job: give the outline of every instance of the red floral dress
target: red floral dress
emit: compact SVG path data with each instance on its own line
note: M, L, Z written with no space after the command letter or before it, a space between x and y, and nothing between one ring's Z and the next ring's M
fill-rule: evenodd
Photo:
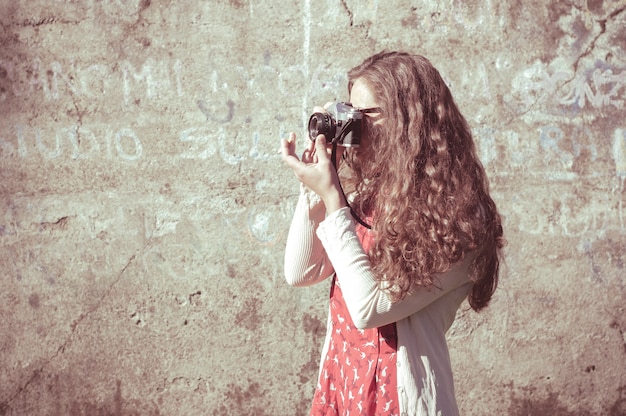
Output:
M397 336L395 323L372 329L360 330L355 327L345 304L339 282L334 278L332 283L330 297L330 316L331 334L327 354L323 361L319 379L312 405L311 416L399 415L399 406L397 394L396 371ZM366 253L372 242L371 232L363 227L358 225L357 233Z

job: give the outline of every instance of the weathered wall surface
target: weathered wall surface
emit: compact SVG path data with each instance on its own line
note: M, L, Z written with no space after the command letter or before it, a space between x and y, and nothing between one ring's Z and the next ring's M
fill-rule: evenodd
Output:
M478 315L463 309L449 335L460 406L464 415L626 415L626 238L624 182L626 177L626 5L624 1L405 1L217 0L186 2L147 0L67 0L18 2L1 0L0 9L0 415L305 415L312 395L325 323L328 285L296 290L283 284L282 261L285 238L298 190L296 179L280 165L277 139L293 129L301 134L313 105L346 98L345 71L380 49L405 49L428 56L443 73L472 127L501 212L509 243L500 288L489 310Z

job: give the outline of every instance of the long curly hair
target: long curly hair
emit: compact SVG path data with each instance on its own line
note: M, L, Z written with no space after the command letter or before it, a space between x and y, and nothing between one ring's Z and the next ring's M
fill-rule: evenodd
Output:
M389 291L392 301L398 301L422 287L437 286L437 273L443 273L467 256L474 256L468 274L474 285L468 299L470 306L477 311L487 306L497 286L501 251L505 243L500 217L489 193L487 176L476 152L469 126L457 107L447 86L439 73L425 57L401 52L382 52L367 59L348 73L350 92L357 78L363 81L374 94L381 108L384 123L375 123L367 116L363 132L369 136L368 149L345 152L345 161L349 171L346 184L354 192L353 209L359 216L371 218L375 242L369 253L373 269L377 277Z

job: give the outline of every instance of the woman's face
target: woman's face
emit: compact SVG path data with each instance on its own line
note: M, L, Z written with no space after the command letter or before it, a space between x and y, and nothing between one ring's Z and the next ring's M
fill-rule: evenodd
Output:
M357 78L352 87L350 97L350 102L352 106L358 109L367 109L378 108L379 104L371 89L362 78ZM371 123L365 122L361 137L361 146L358 153L362 153L363 151L367 150L371 142L372 137L368 132L367 125ZM374 120L373 125L380 125L383 121L380 113L371 112L373 113L366 113L363 117L370 117Z

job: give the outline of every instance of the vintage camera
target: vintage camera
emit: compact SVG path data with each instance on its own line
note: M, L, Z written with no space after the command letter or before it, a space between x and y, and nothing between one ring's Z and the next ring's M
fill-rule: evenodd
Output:
M320 133L326 137L327 143L337 143L337 145L347 147L358 147L360 144L363 118L364 112L353 107L350 103L342 102L336 102L328 106L325 113L318 112L311 114L308 125L309 137L313 142Z

